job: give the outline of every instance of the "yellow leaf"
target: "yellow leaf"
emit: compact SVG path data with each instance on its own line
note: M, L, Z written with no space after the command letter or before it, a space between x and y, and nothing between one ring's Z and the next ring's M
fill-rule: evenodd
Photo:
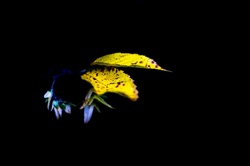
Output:
M130 77L130 76L123 71L113 67L111 68L106 67L103 69L94 69L85 73L86 74L81 75L81 78L86 81L90 83L93 87L96 94L101 95L108 92L115 93L128 98L133 101L136 101L138 98L138 92L135 85L133 80Z
M165 69L164 69L157 64L154 60L147 57L143 55L127 53L122 53L118 52L118 53L109 54L98 58L93 62L92 61L91 65L102 65L106 66L125 67L132 67L137 68L154 69L166 71L170 71Z

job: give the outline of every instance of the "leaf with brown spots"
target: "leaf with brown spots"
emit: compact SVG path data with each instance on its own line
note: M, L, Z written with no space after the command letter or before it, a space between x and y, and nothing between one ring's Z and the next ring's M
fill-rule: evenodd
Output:
M166 71L170 71L165 69L164 69L157 64L154 60L147 57L143 55L127 53L122 53L118 52L118 53L109 54L98 58L93 62L92 61L91 65L102 65L106 66L125 67L132 67L137 68L154 69Z
M108 92L115 93L128 98L133 101L136 101L138 98L138 92L135 85L133 80L130 77L130 76L123 71L113 67L112 68L106 67L104 69L94 69L85 73L86 74L81 75L81 78L86 81L90 83L93 87L95 93L99 95L101 95Z

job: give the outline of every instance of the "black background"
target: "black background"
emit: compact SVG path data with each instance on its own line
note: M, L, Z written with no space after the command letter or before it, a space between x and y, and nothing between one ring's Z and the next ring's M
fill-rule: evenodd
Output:
M91 150L91 146L104 146L104 150L111 146L118 149L127 147L132 149L151 148L157 152L158 148L167 149L173 154L179 153L178 149L182 149L182 152L186 152L195 145L197 149L206 146L212 142L204 140L208 138L216 119L211 120L211 110L202 95L208 88L202 85L202 75L201 68L209 59L210 47L214 46L207 40L213 38L212 27L208 24L209 20L206 5L202 4L197 8L194 4L180 3L161 3L149 1L139 1L113 2L100 2L94 1L90 3L76 4L61 3L57 4L29 4L25 7L19 9L14 15L14 25L10 28L16 39L9 39L16 44L13 51L17 52L15 61L20 67L14 72L18 78L15 82L16 89L21 90L20 95L21 103L8 123L15 130L8 130L17 134L18 140L26 140L40 146L47 145L56 146L52 149L60 147L83 147L87 150ZM173 71L172 73L155 70L151 70L131 68L122 69L133 78L139 92L139 99L135 103L115 94L108 94L107 102L117 108L113 110L100 104L101 113L94 111L93 117L88 124L83 124L83 114L76 109L72 110L72 115L64 114L60 120L56 119L53 112L48 112L43 96L50 88L52 81L52 73L60 69L65 68L75 72L87 68L92 61L101 56L115 52L138 53L154 59L161 67ZM89 85L75 75L64 78L57 82L57 92L70 101L81 101L86 95Z

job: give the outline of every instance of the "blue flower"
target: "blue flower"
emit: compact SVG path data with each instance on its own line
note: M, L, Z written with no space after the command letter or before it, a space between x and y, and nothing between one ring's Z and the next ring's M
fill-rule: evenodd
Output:
M94 105L86 105L84 108L84 123L88 123L90 120L92 116L94 108Z
M93 89L90 89L86 96L84 101L81 107L79 108L82 109L84 108L84 122L85 124L89 122L92 116L94 108L96 108L96 109L99 113L100 111L97 105L93 102L94 100L94 99L98 101L108 107L114 109L112 106L107 103L106 102L106 101L102 98L107 96L103 95L102 96L95 94L93 91Z
M47 105L47 109L51 111L54 111L56 117L58 120L61 116L62 118L62 113L63 111L69 114L71 114L71 106L75 106L75 105L69 102L64 101L63 102L60 98L59 101L53 92L53 88L51 91L47 91L44 96L45 99L46 97L46 102L48 102ZM50 105L51 102L51 107Z

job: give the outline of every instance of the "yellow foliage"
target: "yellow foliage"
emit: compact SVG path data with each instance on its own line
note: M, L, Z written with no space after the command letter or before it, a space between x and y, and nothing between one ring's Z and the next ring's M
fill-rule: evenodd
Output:
M147 57L143 55L127 53L122 53L118 52L120 53L114 53L103 56L98 58L93 62L92 61L91 65L102 65L106 66L125 67L131 67L138 68L153 69L166 71L170 71L165 69L164 69L157 64L154 60Z
M94 69L85 73L86 74L81 75L81 78L86 81L90 83L93 87L96 94L101 95L108 92L115 93L128 98L133 101L136 101L138 98L138 92L135 85L133 80L130 77L130 76L123 71L113 67L106 67L103 69Z

